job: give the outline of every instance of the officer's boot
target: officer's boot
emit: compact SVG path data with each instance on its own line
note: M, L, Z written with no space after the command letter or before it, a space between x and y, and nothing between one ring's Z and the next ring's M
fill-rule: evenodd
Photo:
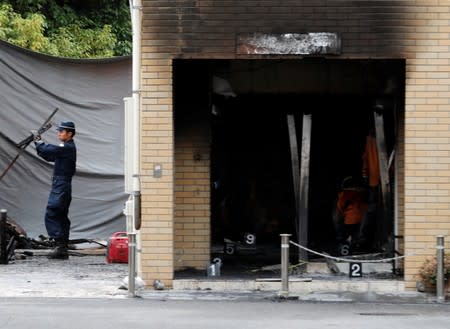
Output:
M55 248L48 254L47 258L50 259L58 259L65 260L69 258L68 247L68 245L66 241L57 240L56 248Z

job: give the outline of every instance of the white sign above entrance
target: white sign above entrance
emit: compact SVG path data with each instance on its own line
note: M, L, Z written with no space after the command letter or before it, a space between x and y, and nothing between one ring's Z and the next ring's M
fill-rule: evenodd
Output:
M239 34L237 37L237 54L252 54L275 55L337 55L341 54L341 37L336 33L319 32L321 33L298 33L276 34L265 34L261 33L247 34Z

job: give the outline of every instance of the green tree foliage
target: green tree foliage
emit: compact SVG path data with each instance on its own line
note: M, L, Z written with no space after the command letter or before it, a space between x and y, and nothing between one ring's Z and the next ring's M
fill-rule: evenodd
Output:
M131 26L128 0L14 0L4 1L0 0L0 38L14 44L51 55L76 58L90 58L129 55L131 51Z
M22 47L28 48L35 51L42 51L48 48L49 44L49 40L43 35L45 19L42 15L36 13L34 14L30 14L25 18L23 18L18 14L13 11L11 6L3 3L0 7L0 38L8 41Z
M111 31L111 25L106 25L101 29L82 29L78 24L72 24L65 27L59 28L57 33L53 34L51 38L51 44L55 46L58 51L58 55L64 57L88 58L91 57L110 57L114 56L114 51L113 47L116 43L116 39L114 35Z

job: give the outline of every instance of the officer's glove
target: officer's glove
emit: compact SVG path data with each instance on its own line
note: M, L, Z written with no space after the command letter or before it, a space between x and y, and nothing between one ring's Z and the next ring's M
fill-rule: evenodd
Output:
M37 131L33 130L31 132L33 136L33 140L35 144L39 144L42 143L41 137L38 133L37 135Z
M31 130L31 134L33 135L33 142L35 142L35 143L40 141L41 139L41 135L38 134L36 130Z

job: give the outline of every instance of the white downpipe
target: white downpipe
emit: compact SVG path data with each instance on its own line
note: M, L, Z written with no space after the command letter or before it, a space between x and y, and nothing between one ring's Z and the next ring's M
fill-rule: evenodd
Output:
M140 257L137 257L137 253L140 237L137 240L136 236L141 224L141 213L140 158L140 135L141 127L140 123L141 83L141 35L142 5L141 0L130 0L130 5L132 25L132 88L134 133L133 138L134 149L132 164L133 171L132 184L133 189L132 193L133 201L133 224L129 230L128 234L129 244L129 261L128 292L130 297L136 297L135 286L135 280L137 272L137 268L140 269Z
M134 115L134 129L135 133L134 138L134 143L135 149L133 160L133 191L140 191L140 112L141 79L141 20L142 18L141 13L142 9L141 0L131 0L132 22L132 92Z

